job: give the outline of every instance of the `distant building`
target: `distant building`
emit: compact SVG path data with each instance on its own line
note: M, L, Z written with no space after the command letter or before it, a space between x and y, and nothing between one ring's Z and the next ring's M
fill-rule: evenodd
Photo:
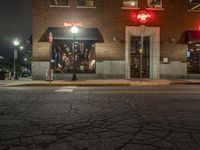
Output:
M143 34L142 69L143 77L156 79L161 78L200 78L200 0L175 0L173 1L165 0L77 0L33 0L33 45L32 68L32 75L33 79L45 79L45 73L49 66L54 70L55 75L55 79L71 79L73 68L73 49L74 36L70 31L70 25L74 25L80 26L79 31L76 35L75 51L76 57L76 66L77 78L82 79L109 78L118 78L127 79L140 77L141 47L141 37ZM51 32L53 36L53 45L51 55L49 52L49 33Z

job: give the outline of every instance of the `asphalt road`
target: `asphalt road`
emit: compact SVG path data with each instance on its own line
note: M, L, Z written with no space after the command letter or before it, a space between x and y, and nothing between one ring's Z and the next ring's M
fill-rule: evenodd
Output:
M200 85L172 85L170 86L140 87L58 87L28 88L24 87L10 88L0 87L0 150L84 150L200 150Z

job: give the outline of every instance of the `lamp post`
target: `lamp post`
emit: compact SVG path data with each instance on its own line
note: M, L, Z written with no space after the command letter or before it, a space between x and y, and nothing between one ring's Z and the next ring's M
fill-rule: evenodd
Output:
M140 56L140 80L141 84L143 80L143 55L144 47L143 49L144 45L144 36L142 32L141 37L141 43Z
M20 40L16 39L13 41L14 49L14 79L15 79L19 80L18 79L16 71L16 61L15 61L17 58L17 46L19 46L19 41Z
M145 27L143 24L141 27L141 43L140 56L140 80L141 84L143 80L143 60L144 46L144 37Z
M73 48L72 46L73 50L73 72L72 81L73 81L77 80L76 73L76 66L75 53L75 47L76 35L78 32L78 27L74 26L71 27L71 31L74 35L73 40Z
M141 42L140 57L140 81L142 84L143 78L143 60L144 44L144 38L145 26L143 24L147 23L150 19L151 18L150 14L146 11L140 11L137 15L136 19L137 17L138 22L142 24L141 27Z
M28 60L25 56L24 61L25 67L27 67L27 62Z

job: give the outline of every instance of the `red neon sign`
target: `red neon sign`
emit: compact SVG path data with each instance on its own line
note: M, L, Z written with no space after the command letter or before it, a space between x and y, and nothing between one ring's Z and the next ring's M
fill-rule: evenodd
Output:
M140 11L137 15L137 17L136 17L138 21L138 22L143 23L147 23L149 20L151 16L150 15L147 11Z
M66 27L70 27L74 26L78 27L82 27L82 23L71 23L65 22L64 25Z

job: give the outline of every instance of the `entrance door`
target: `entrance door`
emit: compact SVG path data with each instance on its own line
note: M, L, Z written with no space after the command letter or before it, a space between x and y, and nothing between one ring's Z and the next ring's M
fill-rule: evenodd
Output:
M188 44L188 47L189 51L187 53L187 73L190 74L199 74L200 72L200 43L190 43L192 44Z
M130 68L131 72L131 78L140 78L140 57L141 41L141 37L137 36L133 36L132 38L131 36L131 51L130 49L131 64ZM149 78L150 70L150 58L149 60L150 54L150 37L144 37L143 46L144 44L143 55L143 70L142 68L143 74L143 78Z

